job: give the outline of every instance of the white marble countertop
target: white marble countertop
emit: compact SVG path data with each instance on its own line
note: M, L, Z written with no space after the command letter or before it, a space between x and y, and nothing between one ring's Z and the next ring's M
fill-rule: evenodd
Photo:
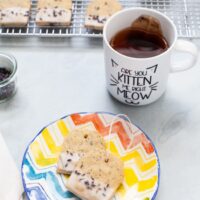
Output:
M2 38L0 41L0 51L10 53L14 55L18 62L19 71L18 78L18 91L14 98L4 104L0 104L0 129L11 152L16 161L19 169L21 164L23 154L29 142L44 126L57 119L67 114L76 112L89 111L104 111L116 113L124 113L128 114L133 122L141 127L150 137L154 142L157 148L161 163L161 182L157 200L200 200L200 194L200 125L200 70L199 66L200 62L191 70L184 72L173 74L170 77L167 90L164 96L155 103L144 107L130 107L122 104L112 98L105 89L105 76L102 44L102 40L70 38L66 39L40 39L36 38L28 39L10 39ZM184 61L184 59L177 55L178 59ZM197 40L195 43L199 46L200 42Z

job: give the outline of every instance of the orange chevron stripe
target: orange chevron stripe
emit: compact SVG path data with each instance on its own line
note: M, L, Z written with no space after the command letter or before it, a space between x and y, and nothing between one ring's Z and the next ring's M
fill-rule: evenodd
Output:
M72 119L75 125L81 125L89 122L93 122L94 125L97 130L104 136L109 134L109 132L110 126L105 127L102 122L98 115L99 114L90 114L82 116L79 114L74 114L72 115L71 116L71 120ZM118 121L119 122L114 123L113 125L112 132L116 132L117 133L124 148L127 148L130 143L130 139L125 130L122 123ZM144 134L139 134L141 135L137 135L134 139L133 146L135 146L139 144L140 143L142 143L143 146L148 155L154 152L154 149L152 145L149 140L148 140Z
M89 122L93 122L94 125L97 130L104 136L108 135L109 133L110 126L105 127L102 122L98 115L96 114L91 114L83 116L82 117L78 114L72 114L71 117L75 125L81 125ZM127 135L121 122L116 122L115 125L114 123L112 129L114 130L112 131L117 133L125 149L129 144L130 142L130 138Z
M142 145L147 153L148 154L150 154L154 152L154 148L150 141L146 138L146 136L142 133L143 134L139 134L135 136L134 135L134 139L133 142L132 147L134 147L141 143L142 143Z

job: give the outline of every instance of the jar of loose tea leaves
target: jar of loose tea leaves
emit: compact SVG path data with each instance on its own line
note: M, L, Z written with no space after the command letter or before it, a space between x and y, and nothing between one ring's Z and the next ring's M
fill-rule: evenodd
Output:
M0 103L1 103L11 98L16 92L17 70L17 64L16 60L13 56L1 53L0 54Z

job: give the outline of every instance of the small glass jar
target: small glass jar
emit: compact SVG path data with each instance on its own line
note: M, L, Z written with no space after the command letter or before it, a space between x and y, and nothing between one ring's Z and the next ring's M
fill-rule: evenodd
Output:
M1 53L0 54L0 68L5 69L10 72L9 76L5 79L1 81L0 82L0 103L4 102L12 97L13 97L16 92L17 86L16 81L17 83L17 63L16 59L12 56L7 54Z

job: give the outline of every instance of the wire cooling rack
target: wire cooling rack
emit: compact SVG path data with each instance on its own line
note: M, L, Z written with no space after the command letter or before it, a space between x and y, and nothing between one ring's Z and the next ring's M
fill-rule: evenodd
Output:
M178 31L179 37L196 38L200 38L200 0L120 0L124 8L137 7L141 7L152 8L158 10L167 15L173 20L177 27ZM37 27L35 23L35 19L37 3L37 0L32 0L31 13L28 26L19 28L0 28L0 36L42 36L44 37L49 36L58 37L75 36L98 37L102 37L102 31L95 31L84 28L85 12L88 4L91 0L73 0L73 10L72 21L71 26L67 27L52 27L48 26L42 27Z

